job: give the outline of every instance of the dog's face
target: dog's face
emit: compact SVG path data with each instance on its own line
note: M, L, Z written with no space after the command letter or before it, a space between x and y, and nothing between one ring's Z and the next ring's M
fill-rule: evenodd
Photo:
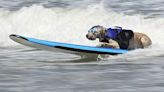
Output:
M96 38L102 39L101 38L103 37L101 36L105 34L105 28L101 26L97 25L99 26L95 26L90 29L86 35L86 37L90 40L96 40Z

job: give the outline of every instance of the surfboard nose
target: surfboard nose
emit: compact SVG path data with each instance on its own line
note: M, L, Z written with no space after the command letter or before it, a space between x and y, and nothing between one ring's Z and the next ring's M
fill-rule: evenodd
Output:
M13 40L13 39L17 38L21 38L25 40L29 40L27 39L26 38L15 34L11 34L10 36L9 34L9 38Z
M17 35L16 34L13 34L9 35L9 38L13 40L16 36L17 38Z
M9 37L16 36L18 35L15 34L10 34Z

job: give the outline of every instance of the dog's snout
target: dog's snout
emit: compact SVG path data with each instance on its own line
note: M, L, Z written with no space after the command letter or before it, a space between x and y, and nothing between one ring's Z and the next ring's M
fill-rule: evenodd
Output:
M87 38L90 36L87 34L86 37Z
M95 40L97 38L93 35L88 34L87 33L86 38L90 40Z

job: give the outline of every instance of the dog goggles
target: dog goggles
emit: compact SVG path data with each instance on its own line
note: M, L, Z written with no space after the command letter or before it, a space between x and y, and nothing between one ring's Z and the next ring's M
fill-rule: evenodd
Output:
M90 28L92 29L88 30L88 32L95 33L97 30L97 28Z

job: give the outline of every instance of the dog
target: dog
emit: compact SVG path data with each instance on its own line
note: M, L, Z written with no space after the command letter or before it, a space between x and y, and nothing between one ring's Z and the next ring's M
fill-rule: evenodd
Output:
M99 47L112 48L122 49L126 49L128 50L140 48L145 48L149 47L152 43L151 39L145 34L144 33L134 32L132 30L122 29L121 27L117 27L117 26L114 28L106 28L102 26L98 25L94 26L90 29L86 35L86 38L90 40L96 40L98 38L100 43L101 42L103 43L97 46Z

